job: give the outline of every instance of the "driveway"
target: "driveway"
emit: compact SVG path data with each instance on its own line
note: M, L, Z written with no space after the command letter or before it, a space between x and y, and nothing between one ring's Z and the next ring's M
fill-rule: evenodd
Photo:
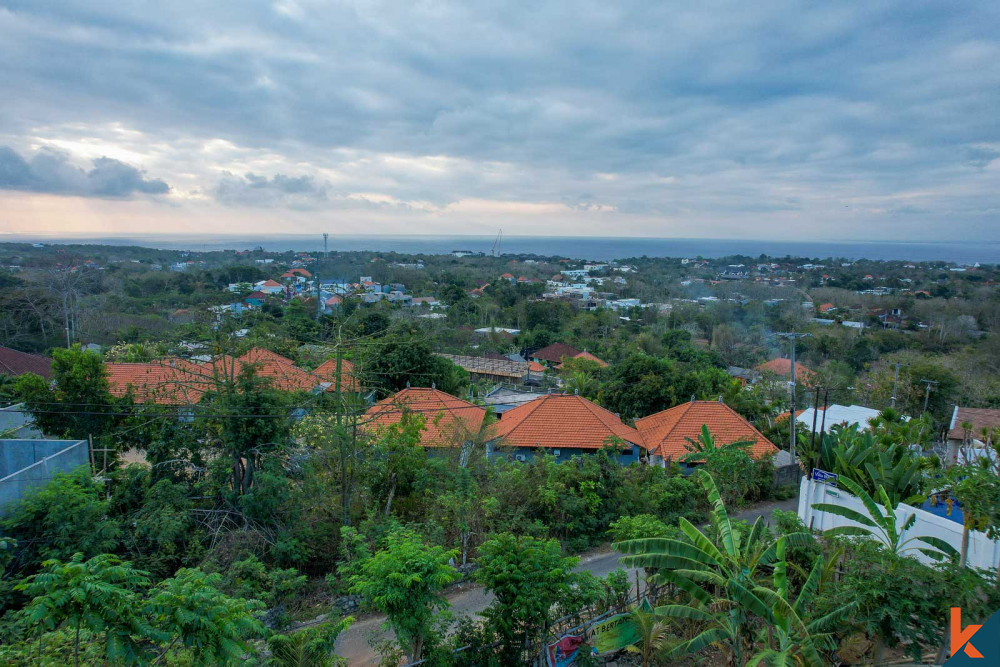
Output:
M374 635L380 639L391 638L391 631L382 631L383 615L362 617L338 638L336 644L336 654L347 659L349 665L367 666L378 665L378 657L369 645L369 637ZM493 600L492 594L484 592L477 584L466 583L455 587L446 596L451 605L451 610L456 618L462 615L479 615ZM576 570L589 572L601 578L619 568L619 555L607 546L582 555ZM793 499L763 503L733 514L732 518L755 521L757 517L763 517L767 523L773 510L797 511L798 501ZM635 569L625 568L633 581Z

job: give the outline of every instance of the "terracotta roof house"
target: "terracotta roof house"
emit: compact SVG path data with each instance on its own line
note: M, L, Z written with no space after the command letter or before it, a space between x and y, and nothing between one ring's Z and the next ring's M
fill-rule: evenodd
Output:
M408 387L394 395L380 401L366 411L368 423L363 427L370 432L376 432L401 421L403 413L407 410L421 414L426 418L420 441L421 446L432 448L463 448L480 434L486 413L485 409L436 389Z
M135 403L153 403L165 405L190 405L199 402L204 395L217 387L219 381L236 377L248 366L254 366L258 376L269 380L274 388L285 391L315 391L320 388L328 391L328 383L318 376L295 366L292 360L261 348L254 348L238 358L223 355L207 362L196 362L183 359L168 359L145 363L107 363L109 390L114 396L123 396L130 392Z
M707 426L718 445L744 440L755 441L749 451L754 458L775 454L779 451L777 447L733 409L719 401L691 401L643 418L636 421L636 426L650 455L650 464L666 466L668 461L678 462L684 467L690 467L679 460L689 453L687 437L697 441L703 425Z
M837 309L835 305L831 303L825 303L820 305L817 309L820 313L825 313L833 311Z
M53 378L52 365L52 360L44 356L22 352L11 348L0 346L0 375L17 376L28 373L33 373L49 379Z
M341 391L350 391L354 392L359 391L360 387L359 382L354 374L354 365L350 360L341 359ZM327 391L336 392L336 359L328 359L315 369L312 373L321 379L331 384Z
M984 451L976 456L987 454L982 430L991 431L1000 427L1000 410L996 409L970 408L956 405L954 408L947 436L947 464L957 463L960 450L964 448ZM969 423L972 427L968 435L970 442L965 441L967 437L966 430L961 424Z
M169 359L146 363L106 363L110 393L118 398L131 394L133 402L140 404L176 405L192 405L198 403L209 387L205 380L189 370L186 362L178 363Z
M253 348L236 360L240 365L255 365L258 377L268 378L275 388L287 391L311 391L323 383L319 377L295 366L292 360L262 348Z
M639 461L642 445L642 438L638 431L624 424L618 416L578 395L558 394L547 394L505 412L501 420L492 426L488 437L487 454L491 459L509 455L516 460L530 460L540 447L559 460L568 460L572 457L595 452L605 447L610 439L621 439L621 447L616 458L622 465Z
M577 354L572 356L571 358L576 359L582 359L594 362L601 367L605 368L609 366L609 364L601 359L590 353L585 350ZM556 367L561 367L563 363L561 363Z
M575 357L583 352L569 345L559 342L545 347L538 350L531 355L531 360L551 366L554 366L562 362L563 357Z
M756 370L763 372L770 372L782 377L790 378L791 374L791 363L790 359L784 358L776 358L757 366ZM796 380L808 383L812 381L816 375L815 371L798 362L796 364Z

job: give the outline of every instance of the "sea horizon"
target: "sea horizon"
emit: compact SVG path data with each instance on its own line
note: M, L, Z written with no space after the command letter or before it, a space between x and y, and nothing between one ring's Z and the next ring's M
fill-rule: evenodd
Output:
M669 258L694 257L716 258L736 255L828 259L899 261L940 261L958 264L1000 264L1000 242L982 241L886 241L870 240L848 241L793 241L766 239L563 236L504 236L500 242L500 254L550 256L603 261L643 257ZM261 248L271 252L304 251L314 252L323 250L322 234L255 234L209 235L153 234L101 236L97 235L48 235L0 234L0 242L75 245L139 246L157 249L207 252ZM438 255L460 250L491 254L496 236L474 235L330 235L327 248L332 251L362 251Z

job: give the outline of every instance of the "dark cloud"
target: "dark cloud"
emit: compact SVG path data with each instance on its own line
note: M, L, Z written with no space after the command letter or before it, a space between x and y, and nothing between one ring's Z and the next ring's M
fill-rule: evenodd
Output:
M801 211L801 234L810 235L816 212L871 211L897 211L916 195L928 229L940 221L943 237L989 227L982 216L1000 206L1000 130L995 109L1000 108L1000 4L993 0L947 3L928 0L891 0L879 3L818 3L801 0L710 0L690 5L632 0L509 4L474 0L458 3L197 2L178 0L151 13L145 4L96 0L6 0L0 19L5 100L0 109L2 140L23 148L37 133L68 131L94 136L112 123L136 131L161 153L187 140L197 147L179 157L170 183L230 172L338 173L337 194L378 193L393 201L429 202L441 206L465 198L558 203L688 219L726 218L745 213ZM339 202L317 178L228 174L193 186L228 204L311 207ZM33 189L44 169L62 182L78 183L66 162L38 166L0 155L0 178L6 187ZM200 144L221 139L263 162L237 154L213 163L199 152ZM128 187L128 175L109 168L89 192ZM384 156L451 159L444 167L378 162ZM853 223L864 233L873 226L860 218Z
M9 146L0 146L0 189L16 190L65 195L111 198L123 198L138 194L167 194L171 188L161 179L147 179L142 171L121 161L105 157L93 159L93 168L86 171L71 164L69 155L63 152L45 149L37 151L28 161Z
M317 182L311 175L291 176L279 173L270 178L253 173L247 173L241 176L225 172L216 187L215 196L221 202L231 205L247 205L264 206L285 205L295 208L307 208L326 200L328 186Z

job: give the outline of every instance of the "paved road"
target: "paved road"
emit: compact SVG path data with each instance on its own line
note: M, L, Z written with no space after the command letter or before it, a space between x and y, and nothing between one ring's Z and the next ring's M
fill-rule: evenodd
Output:
M347 659L349 665L365 666L378 665L378 658L369 645L369 637L374 635L380 638L389 638L391 631L382 631L383 616L369 616L360 619L350 628L339 636L336 645L336 654ZM477 584L463 584L449 593L447 597L451 605L451 610L456 617L463 615L476 615L485 609L493 600L492 594L484 592ZM606 547L582 555L577 571L588 571L600 578L619 568L619 554ZM773 510L797 511L797 498L789 500L763 503L735 514L734 518L752 521L761 515L767 522ZM634 569L627 569L630 580L634 579Z

